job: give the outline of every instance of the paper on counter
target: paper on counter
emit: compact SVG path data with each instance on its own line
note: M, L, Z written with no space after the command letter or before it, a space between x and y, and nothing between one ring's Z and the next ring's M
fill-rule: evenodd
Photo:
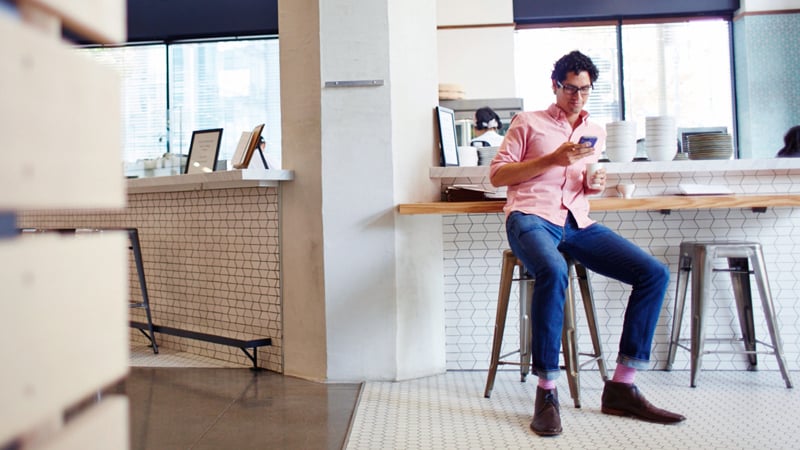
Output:
M679 183L678 188L679 194L684 195L729 195L735 193L726 186L720 185L705 185L701 184Z

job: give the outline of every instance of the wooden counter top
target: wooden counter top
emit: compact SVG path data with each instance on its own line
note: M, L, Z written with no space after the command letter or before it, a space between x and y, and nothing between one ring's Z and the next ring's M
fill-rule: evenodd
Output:
M681 209L758 208L788 206L800 207L800 194L787 194L729 195L689 196L676 195L625 199L618 197L602 197L590 198L590 206L592 211L666 210ZM501 213L506 200L493 200L489 201L463 202L430 202L402 204L398 205L398 212L403 215L426 214L459 214L482 213Z

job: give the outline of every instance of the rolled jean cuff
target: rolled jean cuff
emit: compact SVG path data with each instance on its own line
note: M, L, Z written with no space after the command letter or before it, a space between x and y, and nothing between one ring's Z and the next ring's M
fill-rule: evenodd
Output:
M619 354L616 362L625 366L639 370L648 370L650 367L650 361L632 358L621 354Z
M535 373L537 376L539 378L547 380L555 380L559 377L560 373L560 370L547 371L539 369L535 369Z

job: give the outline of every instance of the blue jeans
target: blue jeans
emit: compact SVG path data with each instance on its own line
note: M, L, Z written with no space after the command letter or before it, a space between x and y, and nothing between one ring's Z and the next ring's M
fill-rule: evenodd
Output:
M580 229L570 213L564 226L556 225L536 215L512 212L506 222L508 241L513 252L523 263L528 273L536 277L531 309L532 333L532 362L538 376L550 380L559 376L559 359L565 298L568 281L567 265L561 251L585 266L588 270L633 286L625 312L617 362L630 367L640 369L648 369L653 336L669 281L669 267L634 244L599 223Z

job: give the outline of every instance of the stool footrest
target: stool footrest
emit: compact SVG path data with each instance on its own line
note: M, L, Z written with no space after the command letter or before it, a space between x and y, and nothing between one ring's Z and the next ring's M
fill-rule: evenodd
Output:
M589 353L579 353L580 356L587 357L589 358L579 364L579 367L583 368L585 366L593 363L597 363L598 361L602 359L602 355L597 355Z
M702 354L744 354L753 355L757 354L768 355L777 355L777 349L771 343L756 339L755 343L771 349L771 351L745 350L732 350L728 351L722 350L703 350ZM741 338L704 338L704 342L715 342L740 343L744 344L744 340ZM686 344L688 341L690 344L690 339L681 339L673 345L675 345L691 352L691 346Z

